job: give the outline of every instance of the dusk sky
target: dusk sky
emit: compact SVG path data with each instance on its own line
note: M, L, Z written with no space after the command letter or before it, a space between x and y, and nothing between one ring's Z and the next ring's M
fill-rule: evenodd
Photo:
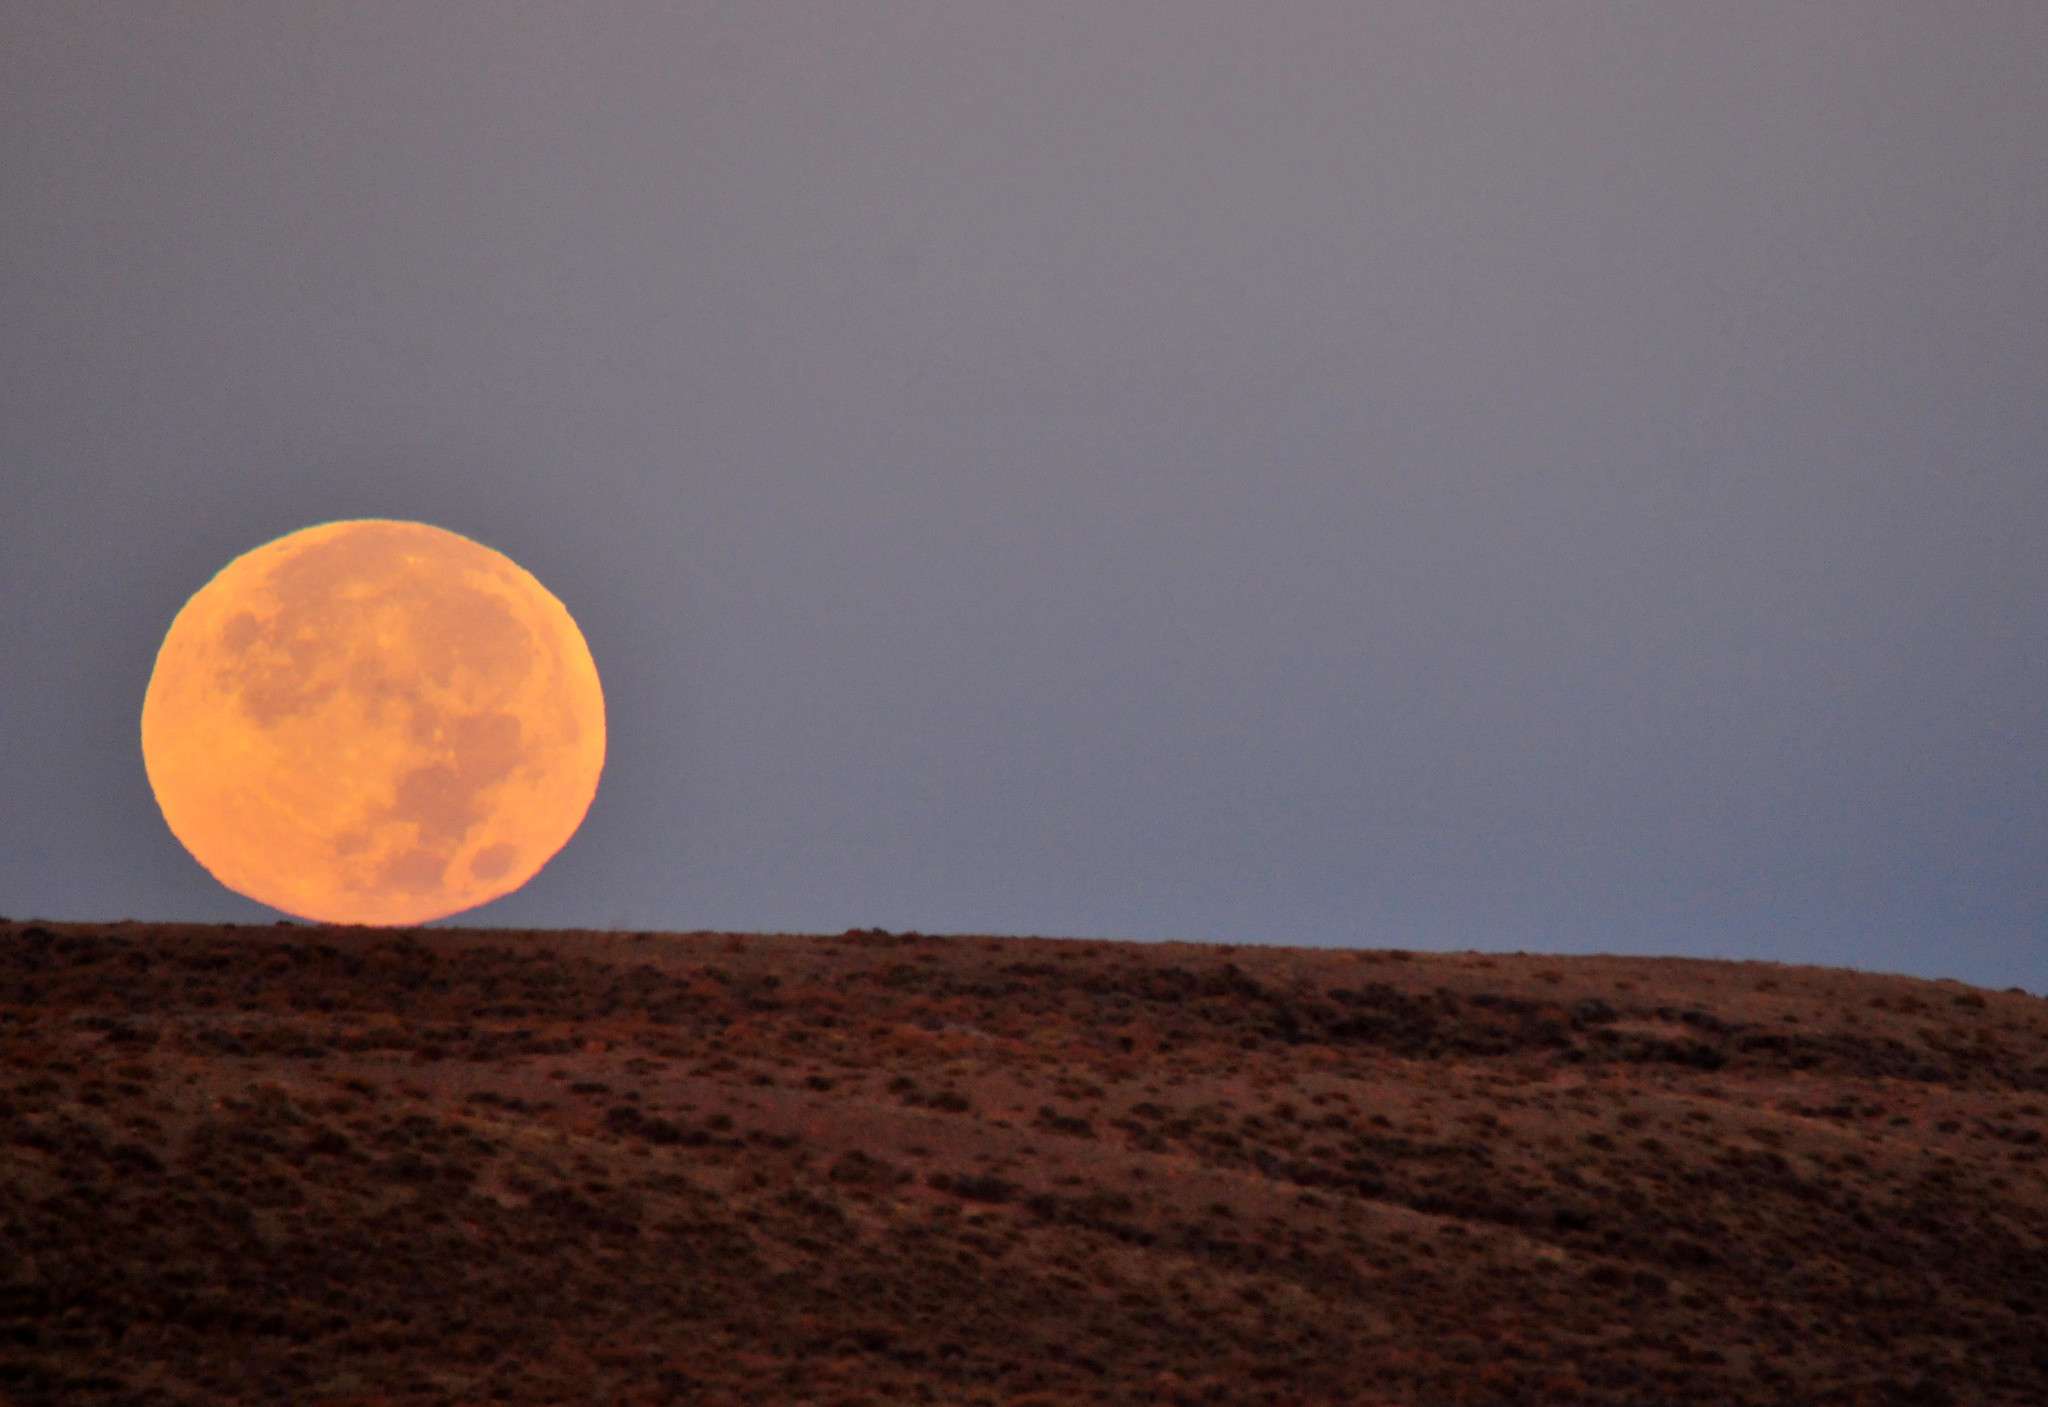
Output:
M195 865L166 828L143 773L137 722L155 651L179 606L235 555L306 524L364 515L429 521L504 551L561 597L588 636L610 707L606 774L582 831L526 889L455 921L488 925L966 932L1766 958L2048 987L2048 7L2038 1L1754 3L1090 0L1083 3L0 3L0 914L60 919L271 920Z

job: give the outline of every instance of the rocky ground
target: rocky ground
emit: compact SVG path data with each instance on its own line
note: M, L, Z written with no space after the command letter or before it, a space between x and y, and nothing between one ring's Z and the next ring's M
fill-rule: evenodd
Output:
M2048 1403L2048 999L1903 978L1753 963L1288 949L848 933L840 937L0 923L0 1403L813 1403L1267 1403Z

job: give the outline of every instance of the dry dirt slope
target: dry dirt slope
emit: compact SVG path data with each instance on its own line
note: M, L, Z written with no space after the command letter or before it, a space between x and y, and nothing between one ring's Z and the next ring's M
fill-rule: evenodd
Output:
M815 937L0 923L0 1403L1224 1403L2048 1403L2048 1000L1899 978L1770 965L925 937L867 932Z

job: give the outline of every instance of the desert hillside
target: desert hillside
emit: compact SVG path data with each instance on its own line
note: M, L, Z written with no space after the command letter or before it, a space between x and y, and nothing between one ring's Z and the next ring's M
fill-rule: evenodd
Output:
M0 923L0 1403L814 1403L1269 1403L2048 1403L2048 999L1895 977L1758 964L973 938L192 927Z

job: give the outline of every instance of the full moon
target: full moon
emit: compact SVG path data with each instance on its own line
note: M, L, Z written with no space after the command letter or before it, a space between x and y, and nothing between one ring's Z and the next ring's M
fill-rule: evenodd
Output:
M282 536L231 561L179 610L158 653L143 703L140 738L148 780L172 834L226 887L292 915L330 923L409 924L454 914L511 892L530 880L577 830L595 794L606 750L604 703L596 668L583 636L564 606L538 580L502 554L460 535L422 523L375 519L326 523Z

